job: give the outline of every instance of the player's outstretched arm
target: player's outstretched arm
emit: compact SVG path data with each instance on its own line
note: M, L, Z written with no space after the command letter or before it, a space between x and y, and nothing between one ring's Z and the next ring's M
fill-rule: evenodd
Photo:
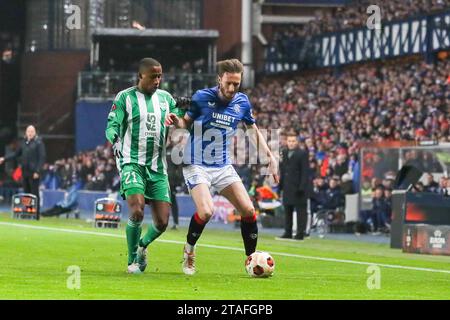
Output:
M113 104L107 118L107 124L105 132L105 135L107 139L111 144L115 143L118 137L120 137L120 129L124 119L126 119L126 115L127 116L125 107L124 94L119 93L113 102Z
M275 158L267 144L266 140L265 139L259 130L256 124L251 124L253 125L247 125L247 129L252 129L253 133L249 135L251 143L258 148L258 146L262 146L262 152L263 152L269 156L269 165L268 167L271 172L273 177L276 184L279 184L280 181L278 171L278 162L276 158Z
M125 111L122 104L120 100L114 102L110 112L108 116L106 129L105 131L105 135L107 139L113 146L113 151L115 156L119 158L123 157L122 152L122 144L119 133L120 131L120 127L125 117Z
M167 118L166 121L166 125L175 125L176 128L183 129L189 129L192 124L193 120L193 119L188 116L190 115L185 114L183 118L180 117L173 113L170 113Z

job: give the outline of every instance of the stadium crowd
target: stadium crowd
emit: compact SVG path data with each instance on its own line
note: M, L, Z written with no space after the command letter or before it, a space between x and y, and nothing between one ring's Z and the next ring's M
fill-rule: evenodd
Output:
M360 145L365 142L405 141L429 141L450 142L450 116L446 107L450 105L450 60L443 59L435 64L427 64L422 61L403 63L393 62L380 65L368 65L347 69L339 74L324 72L298 76L285 81L269 78L261 82L253 89L248 92L260 128L292 130L299 132L300 146L309 151L310 163L315 190L312 202L313 211L319 208L341 207L344 195L359 190L359 165L363 166L362 175L363 187L374 199L373 207L384 212L382 216L390 216L389 205L379 204L385 201L389 204L392 186L398 166L398 159L387 154L368 153L361 164L358 158ZM405 152L405 161L413 162L426 172L442 172L442 168L429 153L412 151ZM330 192L336 183L339 192ZM450 188L448 181L444 179L442 183Z
M330 176L337 175L341 177L348 172L352 173L357 162L359 143L366 141L374 142L408 140L433 140L443 142L450 142L450 117L446 109L450 102L450 60L443 60L434 65L422 62L402 64L395 63L354 68L345 70L338 75L323 71L319 74L301 75L284 82L273 79L267 79L248 92L254 109L254 113L260 128L293 130L300 132L299 137L302 147L309 150L311 164L321 176Z
M289 38L304 37L330 32L333 32L365 26L368 18L367 8L372 5L376 5L380 8L381 22L388 22L418 15L437 13L450 8L450 0L356 0L343 7L339 7L331 11L317 10L314 15L314 19L301 26L295 26L291 25L277 29L274 34L273 40L277 40Z
M115 162L112 156L111 148L103 146L99 146L93 151L83 152L78 154L71 158L57 160L52 164L45 163L44 167L43 178L41 185L42 188L52 190L63 189L67 189L75 183L80 182L83 189L93 191L117 191L119 188L119 179Z

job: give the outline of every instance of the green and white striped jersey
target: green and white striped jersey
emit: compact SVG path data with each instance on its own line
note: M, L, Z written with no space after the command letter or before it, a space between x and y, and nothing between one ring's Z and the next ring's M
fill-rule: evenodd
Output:
M166 91L158 89L154 94L150 96L139 91L136 85L118 93L114 100L111 110L108 116L106 132L107 139L112 143L116 135L120 136L122 143L122 151L123 157L120 161L119 165L121 169L124 164L131 163L148 166L153 171L167 175L166 150L166 140L167 128L165 124L165 120L169 113L174 113L183 118L184 114L180 109L176 107L176 103L171 94Z

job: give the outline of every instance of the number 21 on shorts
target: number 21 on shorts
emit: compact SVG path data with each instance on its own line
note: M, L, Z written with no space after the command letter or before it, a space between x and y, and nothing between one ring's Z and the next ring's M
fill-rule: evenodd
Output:
M124 173L125 177L125 184L130 184L131 182L133 183L137 183L136 173L134 172L126 172ZM133 176L133 180L131 181L130 182L131 175Z

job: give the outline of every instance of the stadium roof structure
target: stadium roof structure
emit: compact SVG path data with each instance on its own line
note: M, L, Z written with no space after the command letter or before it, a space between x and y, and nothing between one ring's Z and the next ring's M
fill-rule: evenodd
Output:
M140 30L136 29L112 28L100 28L95 30L92 34L93 39L100 37L118 37L161 38L184 38L207 39L217 39L219 36L219 32L216 30L196 30L174 29L146 29Z

